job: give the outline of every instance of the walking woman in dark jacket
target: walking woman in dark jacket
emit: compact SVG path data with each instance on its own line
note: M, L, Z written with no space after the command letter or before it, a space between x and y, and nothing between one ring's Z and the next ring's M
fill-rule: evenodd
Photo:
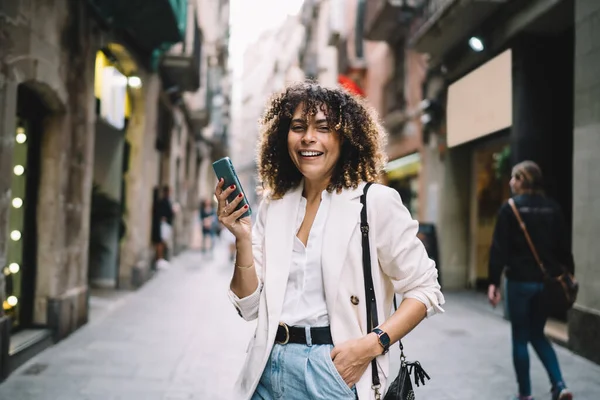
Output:
M489 269L490 283L488 297L491 304L495 306L500 302L500 292L499 288L502 272L506 267L507 287L507 301L512 330L513 359L520 395L514 396L514 400L532 400L529 364L528 343L531 343L548 373L552 386L552 400L569 400L574 397L567 388L563 379L556 354L544 333L544 328L549 311L542 300L543 274L537 263L513 212L509 204L505 203L499 211L490 253ZM531 161L523 161L513 168L510 184L516 205L542 261L551 272L561 263L573 269L573 258L570 249L566 227L559 205L553 200L545 196L542 187L542 172L538 165Z

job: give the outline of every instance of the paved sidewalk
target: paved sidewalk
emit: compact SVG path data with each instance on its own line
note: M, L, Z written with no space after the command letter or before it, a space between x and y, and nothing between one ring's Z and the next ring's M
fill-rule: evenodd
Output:
M11 375L7 381L0 385L0 400L134 400L231 399L229 392L245 356L246 346L253 330L253 324L243 321L229 302L226 292L230 277L231 269L223 249L219 249L213 260L205 260L199 252L188 252L176 258L171 269L159 272L153 279L136 292L118 300L109 311L99 312L97 318L68 338L37 356ZM28 370L34 373L40 371L35 375L29 375Z
M177 400L182 399L229 400L231 387L244 359L246 346L255 324L243 321L229 304L226 293L231 271L224 249L218 246L214 260L206 260L197 252L188 252L177 258L169 271L162 271L138 291L119 298L102 312L96 314L95 320L66 339L28 362L0 386L0 400ZM446 314L426 321L404 340L408 359L417 358L432 377L427 386L416 389L418 400L503 400L516 390L510 357L509 325L486 305L484 299L474 293L447 294ZM566 379L575 392L577 400L600 400L600 367L572 354L564 349L557 349ZM549 399L547 378L539 362L532 357L532 373L537 399Z
M517 393L516 381L512 366L510 334L510 324L502 318L500 309L493 310L488 304L485 296L471 292L446 294L447 303L444 307L446 313L427 320L405 338L405 352L409 360L415 358L419 360L432 379L426 386L415 389L417 399L436 400L497 400L508 400L512 394ZM600 366L572 353L564 348L555 346L565 380L574 393L576 400L600 400ZM550 400L550 384L544 369L530 345L532 389L536 400Z

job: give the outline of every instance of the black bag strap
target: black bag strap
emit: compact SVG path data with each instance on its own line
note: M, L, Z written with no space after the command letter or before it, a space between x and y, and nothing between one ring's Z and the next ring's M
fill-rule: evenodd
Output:
M362 235L363 275L364 273L366 314L367 324L367 332L370 333L378 324L377 308L372 275L371 266L369 232L369 227L367 219L367 193L372 183L367 183L364 188L360 200L362 204L361 217L361 223L360 227ZM380 380L378 374L376 359L372 360L372 379L373 389L380 388Z
M369 334L373 329L379 325L378 321L376 297L373 283L369 235L369 226L367 218L367 193L372 183L367 183L364 188L360 200L362 205L361 216L361 222L360 227L362 235L363 274L364 274L366 306L367 328ZM377 369L376 359L372 359L372 389L378 389L381 387ZM401 350L401 358L404 358L402 341L399 341L399 346ZM394 306L397 310L396 296L394 294Z

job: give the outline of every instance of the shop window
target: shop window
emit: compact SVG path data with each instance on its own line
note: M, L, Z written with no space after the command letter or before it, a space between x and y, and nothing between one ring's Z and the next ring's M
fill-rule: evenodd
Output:
M419 188L419 177L421 166L421 159L419 153L415 153L399 158L388 163L385 168L388 185L389 186L399 192L403 203L410 212L413 218L418 218L419 212L418 192Z

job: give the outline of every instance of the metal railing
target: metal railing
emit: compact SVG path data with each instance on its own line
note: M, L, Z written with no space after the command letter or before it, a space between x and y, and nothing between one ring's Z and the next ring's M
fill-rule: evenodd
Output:
M453 5L458 0L420 0L417 5L417 14L415 20L410 29L410 37L411 39L419 37L431 27L444 13L447 9Z

